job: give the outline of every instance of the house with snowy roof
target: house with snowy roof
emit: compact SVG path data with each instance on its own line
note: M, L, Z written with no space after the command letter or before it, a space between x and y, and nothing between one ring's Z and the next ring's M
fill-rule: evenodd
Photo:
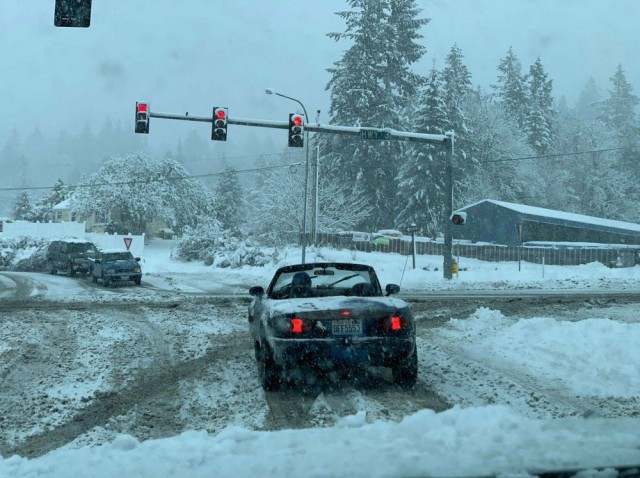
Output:
M476 242L484 242L505 245L516 245L529 242L559 242L640 245L640 225L638 224L613 220L508 202L486 199L456 210L456 212L467 212L465 224L453 226L453 238Z
M121 225L122 221L122 212L116 207L111 209L105 214L99 214L93 213L88 217L78 217L72 207L73 196L59 203L52 208L54 216L52 222L85 222L85 227L87 232L100 233L104 232L126 234L130 232L125 226ZM144 232L148 235L169 238L173 237L174 233L165 220L154 218L147 223L147 228Z

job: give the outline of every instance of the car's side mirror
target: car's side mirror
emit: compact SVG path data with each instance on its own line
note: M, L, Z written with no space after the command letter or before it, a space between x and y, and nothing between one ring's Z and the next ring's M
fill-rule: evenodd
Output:
M388 296L389 295L396 294L400 292L400 288L399 285L393 284L388 284L385 289Z
M250 288L249 293L252 296L262 296L264 293L264 288L260 286L255 286Z
M141 258L140 257L136 257L133 259L137 262L140 262Z

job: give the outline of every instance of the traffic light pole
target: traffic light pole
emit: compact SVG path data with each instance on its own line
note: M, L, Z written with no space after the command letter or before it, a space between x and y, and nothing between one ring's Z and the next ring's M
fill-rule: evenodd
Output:
M415 142L438 144L448 147L448 135L407 132L386 128L350 127L332 125L327 125L319 123L308 123L304 125L305 131L317 133L328 133L358 136L362 139L397 140ZM262 127L280 129L288 129L290 124L286 121L279 121L236 118L229 116L227 122L231 125ZM194 116L187 113L183 115L160 113L149 111L149 117L157 118L212 123L213 118L209 116Z
M444 223L445 225L444 249L443 253L444 259L443 270L445 279L453 279L452 267L453 263L453 245L452 232L453 224L451 218L453 211L453 142L453 133L447 133L445 142L446 148L446 182L445 191L447 191L445 203Z
M452 233L452 224L450 218L453 212L453 186L452 171L454 140L454 133L450 132L445 135L398 131L390 128L349 127L316 123L303 125L306 132L339 134L355 136L369 140L395 140L443 145L446 150L447 157L446 162L446 186L447 196L445 202L444 235L444 279L452 279L452 272L451 267L453 262ZM276 121L234 118L228 117L227 124L282 129L289 129L289 121ZM157 113L149 111L149 118L156 118L213 123L213 117L204 117L192 116L187 113L183 115ZM306 206L307 192L305 187L305 208ZM302 238L306 246L306 237ZM308 166L308 149L307 151L307 168ZM306 227L302 235L306 235ZM308 179L308 169L305 175Z

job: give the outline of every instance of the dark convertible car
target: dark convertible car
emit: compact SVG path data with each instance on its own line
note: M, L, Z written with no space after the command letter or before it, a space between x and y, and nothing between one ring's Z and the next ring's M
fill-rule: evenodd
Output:
M310 369L323 374L369 366L391 367L395 384L412 388L417 378L417 354L415 342L415 323L409 306L402 300L388 296L399 291L399 285L388 284L383 292L373 267L355 263L309 263L283 267L277 270L266 292L263 287L256 286L249 289L253 299L249 307L249 323L263 387L267 390L276 390L284 382L301 376L300 371Z

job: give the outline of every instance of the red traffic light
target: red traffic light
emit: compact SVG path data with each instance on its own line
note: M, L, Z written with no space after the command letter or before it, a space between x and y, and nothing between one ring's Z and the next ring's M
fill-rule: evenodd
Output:
M293 114L289 114L289 124L288 147L302 147L304 143L303 136L304 124L304 120L302 114L295 114L291 113Z
M227 135L227 131L228 109L224 107L214 107L213 111L212 132L211 139L215 141L226 141Z
M148 134L149 132L149 123L150 117L149 108L147 103L136 102L135 125L135 133Z
M466 216L467 216L466 212L462 211L458 212L451 215L451 221L456 225L464 225L466 222Z

